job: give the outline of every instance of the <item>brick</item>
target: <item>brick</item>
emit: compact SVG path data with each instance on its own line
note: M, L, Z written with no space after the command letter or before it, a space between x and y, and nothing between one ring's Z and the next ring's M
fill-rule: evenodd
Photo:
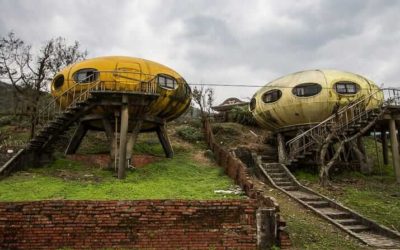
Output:
M54 249L65 247L78 248L119 248L174 249L180 248L189 249L207 249L211 248L220 249L256 249L256 243L255 212L257 208L255 200L248 200L201 201L171 200L115 201L56 201L22 202L14 203L0 202L0 248L10 248L27 249L31 248Z

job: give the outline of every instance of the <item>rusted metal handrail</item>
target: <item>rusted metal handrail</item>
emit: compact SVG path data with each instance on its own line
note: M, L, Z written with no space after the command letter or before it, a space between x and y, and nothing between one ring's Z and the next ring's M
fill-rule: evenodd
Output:
M383 94L384 100L380 106L385 107L393 105L397 106L400 105L400 89L390 88L386 88L375 91L367 96L361 97L354 102L350 103L342 108L337 112L326 119L317 125L298 135L286 143L289 147L290 157L292 159L301 152L306 153L309 148L316 144L320 140L324 140L331 131L334 125L337 131L344 131L357 121L361 121L363 117L367 117L371 114L372 110L367 108L369 100L377 95ZM385 92L389 94L385 96Z
M76 106L77 102L84 102L90 97L92 92L97 91L131 91L145 93L157 93L158 89L158 85L156 79L153 75L136 72L119 70L117 71L98 71L96 76L90 75L83 79L81 79L79 83L74 80L70 80L71 86L67 89L55 97L46 105L39 112L36 117L36 122L39 128L40 127L46 124L64 110ZM94 81L90 82L93 78L97 78Z

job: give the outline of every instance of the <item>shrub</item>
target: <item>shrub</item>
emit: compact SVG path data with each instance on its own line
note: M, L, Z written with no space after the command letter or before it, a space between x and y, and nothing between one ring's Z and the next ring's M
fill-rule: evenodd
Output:
M176 127L176 131L178 135L178 136L187 141L192 143L203 139L203 135L201 131L201 129L197 129L189 126L181 126L177 128Z
M0 126L4 126L9 125L13 122L13 117L11 116L2 116L4 117L0 117Z
M248 109L246 105L245 107L236 107L231 110L230 113L232 121L239 123L244 125L257 126L257 123L252 114Z

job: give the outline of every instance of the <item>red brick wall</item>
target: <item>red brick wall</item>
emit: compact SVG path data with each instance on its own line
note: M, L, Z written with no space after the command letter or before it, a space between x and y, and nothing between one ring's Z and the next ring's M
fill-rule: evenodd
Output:
M195 201L169 200L147 200L143 201L49 201L0 203L0 249L50 248L54 249L63 247L80 248L128 248L151 249L177 249L178 247L194 249L256 249L256 206L254 200Z

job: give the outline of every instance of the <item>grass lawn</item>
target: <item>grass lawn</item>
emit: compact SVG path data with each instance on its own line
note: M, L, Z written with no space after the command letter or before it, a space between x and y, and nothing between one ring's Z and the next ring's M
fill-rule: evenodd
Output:
M128 171L126 179L122 180L117 180L113 171L99 169L98 167L84 165L79 162L69 160L60 156L56 161L46 167L33 168L18 172L0 182L0 201L21 201L51 199L96 200L160 199L209 199L244 198L239 195L227 195L215 194L213 190L222 189L229 189L233 184L232 180L212 161L204 157L203 153L205 149L204 145L193 145L174 139L175 158L171 159L161 158L161 160L151 163L143 167ZM135 148L135 153L145 153L163 156L162 149L153 135L149 134L138 137L139 141Z

